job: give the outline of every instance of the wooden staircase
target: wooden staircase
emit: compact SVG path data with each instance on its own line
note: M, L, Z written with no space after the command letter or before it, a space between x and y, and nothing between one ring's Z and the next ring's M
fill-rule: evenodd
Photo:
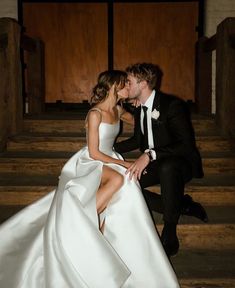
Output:
M198 146L202 154L205 177L201 179L194 179L186 186L186 192L206 207L209 218L209 223L205 224L192 217L182 216L178 228L178 233L181 245L178 255L171 260L183 288L213 288L230 288L235 287L235 150L234 141L226 139L221 137L215 125L213 118L194 116L193 122ZM24 119L24 129L23 133L9 139L6 152L0 154L0 222L2 222L22 208L45 195L56 186L60 171L67 159L85 144L85 138L84 117L69 114L67 115L42 115L38 117ZM132 126L124 125L122 137L128 137L132 130ZM161 215L154 214L159 232L162 228ZM138 157L138 152L133 152L126 155L129 160ZM159 187L151 187L152 192L159 192Z

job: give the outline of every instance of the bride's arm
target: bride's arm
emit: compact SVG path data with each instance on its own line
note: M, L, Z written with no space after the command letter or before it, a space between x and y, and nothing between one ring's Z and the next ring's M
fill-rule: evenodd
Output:
M99 126L101 122L101 116L99 112L97 111L90 111L88 115L87 123L88 122L87 140L89 155L92 159L101 161L105 163L114 163L123 166L127 168L132 164L123 160L117 159L116 159L107 155L103 153L99 150Z

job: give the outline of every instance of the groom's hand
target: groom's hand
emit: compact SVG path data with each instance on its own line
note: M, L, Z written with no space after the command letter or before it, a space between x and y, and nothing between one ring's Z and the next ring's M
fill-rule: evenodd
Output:
M142 173L145 169L149 163L150 161L149 156L145 153L144 153L127 169L126 174L130 173L129 174L129 178L130 180L134 177L135 180L140 180Z
M141 102L136 98L134 99L129 99L126 101L132 105L132 106L136 108L140 106L141 104Z

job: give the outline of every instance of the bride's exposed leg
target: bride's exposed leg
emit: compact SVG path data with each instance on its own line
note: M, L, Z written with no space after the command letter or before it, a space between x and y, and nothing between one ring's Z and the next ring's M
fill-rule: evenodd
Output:
M123 177L121 174L109 167L104 165L103 168L101 182L100 186L97 192L96 199L97 209L97 213L100 214L107 206L107 205L115 192L116 192L120 189L123 184ZM104 222L99 224L101 224L101 230L103 230Z
M104 231L105 223L105 218L101 224L100 222L100 230L103 234Z

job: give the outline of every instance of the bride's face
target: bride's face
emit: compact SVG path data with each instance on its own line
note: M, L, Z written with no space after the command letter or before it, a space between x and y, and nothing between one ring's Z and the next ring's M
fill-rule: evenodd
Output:
M124 84L126 85L121 89L117 91L118 99L119 100L123 100L127 99L129 95L129 91L128 84Z

